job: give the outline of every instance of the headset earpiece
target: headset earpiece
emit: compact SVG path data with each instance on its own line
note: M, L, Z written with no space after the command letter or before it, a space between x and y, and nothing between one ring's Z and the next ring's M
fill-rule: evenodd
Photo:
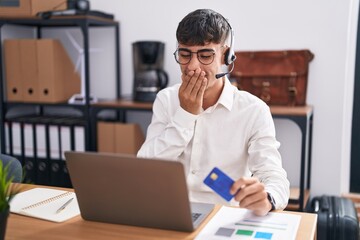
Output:
M228 23L230 30L230 45L229 49L226 50L225 57L225 64L228 65L232 64L235 61L236 57L234 50L234 31L229 23Z

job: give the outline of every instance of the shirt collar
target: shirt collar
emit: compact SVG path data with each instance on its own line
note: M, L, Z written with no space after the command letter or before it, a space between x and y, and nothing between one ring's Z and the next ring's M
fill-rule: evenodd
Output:
M222 105L230 111L232 108L234 100L234 87L230 82L226 76L224 82L224 87L222 92L218 101L219 102L217 103Z

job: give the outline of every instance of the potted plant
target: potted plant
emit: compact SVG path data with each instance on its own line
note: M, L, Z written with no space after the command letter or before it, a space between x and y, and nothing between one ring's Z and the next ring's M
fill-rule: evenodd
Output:
M9 175L9 165L8 163L5 167L0 159L0 240L2 240L5 238L5 234L8 216L9 216L10 206L10 202L17 192L18 193L20 190L20 185L15 183L12 183L13 177Z

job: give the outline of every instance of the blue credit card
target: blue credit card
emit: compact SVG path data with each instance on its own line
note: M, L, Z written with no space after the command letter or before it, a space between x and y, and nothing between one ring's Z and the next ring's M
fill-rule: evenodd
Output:
M215 167L204 180L203 182L222 197L228 201L232 199L234 195L230 194L230 189L232 186L234 182L233 180L219 169Z

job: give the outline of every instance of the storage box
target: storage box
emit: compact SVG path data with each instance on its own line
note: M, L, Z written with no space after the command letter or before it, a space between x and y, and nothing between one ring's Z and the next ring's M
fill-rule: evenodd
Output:
M81 83L79 74L75 71L74 66L66 51L58 40L52 39L12 39L4 41L4 45L7 94L7 101L39 102L50 103L55 103L67 101L73 94L80 93Z
M4 1L0 1L0 16L13 17L24 17L35 16L38 12L49 11L59 10L63 10L67 9L67 1L61 0L8 0Z
M102 122L98 122L98 151L101 152L119 153L132 154L136 154L145 140L144 135L139 125L135 123L126 123Z

